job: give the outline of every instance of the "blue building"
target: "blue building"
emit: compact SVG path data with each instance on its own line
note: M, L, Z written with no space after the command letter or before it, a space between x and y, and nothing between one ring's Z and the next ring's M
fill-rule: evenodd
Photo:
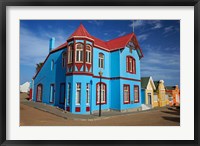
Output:
M89 34L85 27L81 24L75 32L69 37L65 43L56 48L54 46L55 38L50 39L49 53L45 60L43 65L34 77L34 81L33 100L37 102L41 102L62 108L74 114L89 114L99 110L100 98L100 85L101 87L101 104L102 110L115 110L119 111L136 110L141 109L141 88L140 65L140 60L143 56L143 55L136 37L134 33L131 33L106 42L99 39ZM101 80L101 86L100 83L100 77L99 72L102 72Z

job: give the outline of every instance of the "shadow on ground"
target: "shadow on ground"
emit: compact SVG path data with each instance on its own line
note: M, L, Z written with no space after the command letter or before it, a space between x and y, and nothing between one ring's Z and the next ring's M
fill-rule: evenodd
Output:
M166 116L162 117L163 119L175 122L180 123L180 118L178 117L169 117Z

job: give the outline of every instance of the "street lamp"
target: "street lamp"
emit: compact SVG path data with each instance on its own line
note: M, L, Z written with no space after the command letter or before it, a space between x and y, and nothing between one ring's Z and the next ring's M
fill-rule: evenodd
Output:
M99 104L99 117L101 117L101 81L103 72L100 70L99 74L100 78L100 96L99 101L100 99Z

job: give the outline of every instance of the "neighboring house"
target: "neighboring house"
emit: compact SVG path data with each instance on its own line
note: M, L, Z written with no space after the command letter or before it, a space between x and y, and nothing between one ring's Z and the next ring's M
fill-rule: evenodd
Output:
M156 91L154 92L155 96L154 94L155 98L157 95L158 99L158 106L163 107L161 106L165 106L169 104L168 96L166 96L165 92L165 88L164 81L162 80L158 81L154 81L155 87L156 87Z
M171 100L170 104L171 106L176 105L174 106L179 106L180 104L180 90L178 86L178 85L174 86L167 86L165 87L166 91L166 95L167 93L171 98L171 99L170 102Z
M66 110L76 114L89 114L99 110L100 100L100 87L101 85L101 104L102 110L115 110L120 111L133 110L137 110L141 109L141 88L140 65L140 60L143 56L143 55L134 32L126 35L106 42L95 37L89 34L85 27L81 24L78 28L67 40L64 44L54 49L54 39L51 39L50 46L50 51L44 62L44 64L35 76L34 81L33 99L34 101L46 103L55 106L66 109ZM100 80L99 72L103 71L102 82L100 85Z
M152 77L142 77L141 80L141 89L142 87L141 94L142 94L141 99L142 104L148 105L148 106L152 108L158 106L158 99L154 97L154 92L156 89L156 88L153 81Z
M29 94L29 100L32 100L33 96L33 84L34 80L32 79L30 83L29 91L30 89Z
M28 93L30 89L29 88L30 86L30 82L25 82L24 84L20 85L20 92L24 92Z

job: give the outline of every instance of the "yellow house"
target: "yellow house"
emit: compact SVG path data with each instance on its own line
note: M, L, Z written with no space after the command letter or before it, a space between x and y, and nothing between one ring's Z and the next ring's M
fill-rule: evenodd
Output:
M141 95L142 101L141 99L142 104L144 104L150 108L154 108L154 107L158 106L158 101L156 96L154 96L154 92L156 89L155 85L151 76L149 77L143 77L142 76L141 81L142 92L141 90L142 97Z
M168 105L169 103L168 96L166 96L165 91L164 81L162 80L158 81L154 81L155 87L156 87L156 91L154 92L156 97L157 94L158 100L158 106L162 107Z

